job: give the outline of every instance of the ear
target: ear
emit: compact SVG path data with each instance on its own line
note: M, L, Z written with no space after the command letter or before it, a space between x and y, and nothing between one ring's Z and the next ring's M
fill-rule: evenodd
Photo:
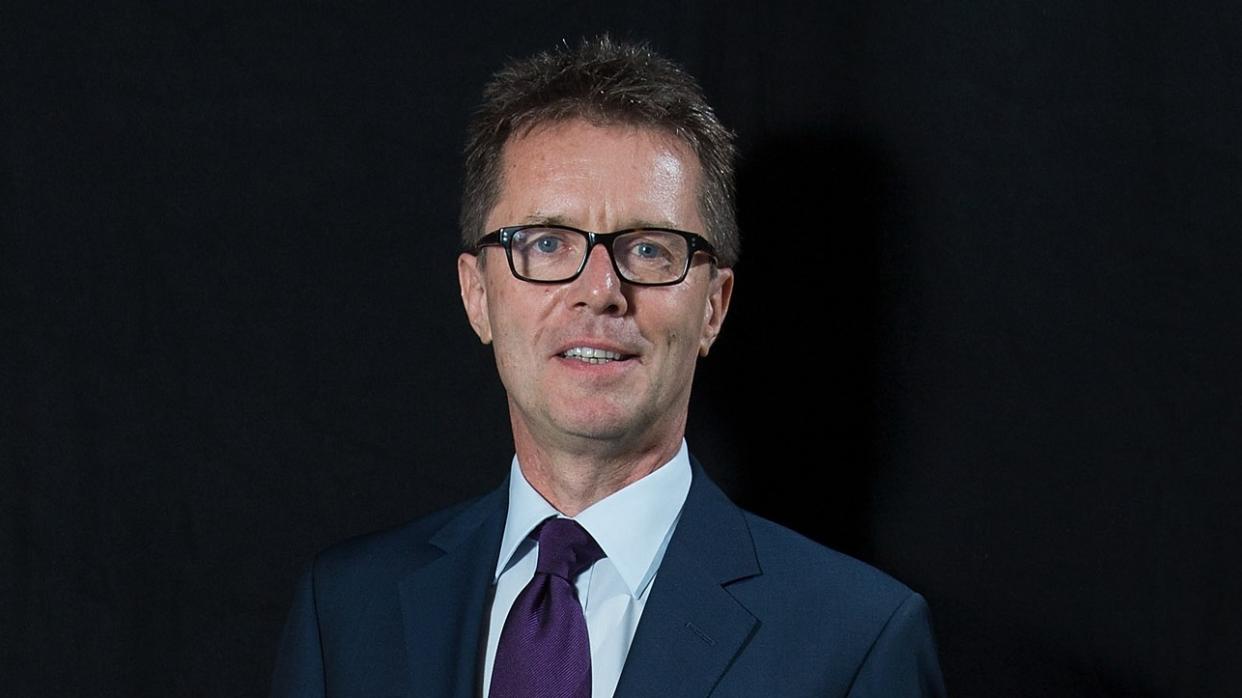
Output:
M703 333L700 340L699 356L707 356L712 346L720 332L730 303L734 280L733 268L721 268L709 282L708 296L706 300Z
M491 344L492 336L488 308L484 269L480 267L480 261L477 256L463 252L458 258L457 267L462 301L471 326L484 344Z

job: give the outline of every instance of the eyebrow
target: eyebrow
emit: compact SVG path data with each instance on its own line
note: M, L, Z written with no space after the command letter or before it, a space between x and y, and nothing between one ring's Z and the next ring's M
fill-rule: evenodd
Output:
M555 225L579 228L562 215L546 215L532 214L523 219L522 225ZM615 230L651 228L680 229L667 220L654 221L638 219L629 219ZM599 232L611 232L609 231L595 231Z
M568 225L565 218L559 215L553 215L549 216L537 214L532 214L522 220L522 224L532 224L536 225L540 224L553 225Z

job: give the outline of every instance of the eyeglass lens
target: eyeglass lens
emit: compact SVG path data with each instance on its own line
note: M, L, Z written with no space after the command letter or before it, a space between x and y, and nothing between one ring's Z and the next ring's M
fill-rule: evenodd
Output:
M512 237L511 252L513 264L518 274L527 278L540 281L557 281L573 277L581 267L587 251L588 241L586 236L575 231L553 228L528 228L517 232ZM641 230L620 235L612 241L612 255L621 274L627 281L641 283L662 283L677 280L685 270L690 252L686 238L670 232Z

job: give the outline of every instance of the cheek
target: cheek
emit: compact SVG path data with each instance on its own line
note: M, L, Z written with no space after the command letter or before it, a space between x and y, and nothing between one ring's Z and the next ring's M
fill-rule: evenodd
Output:
M554 288L516 286L504 285L497 288L488 298L488 309L498 361L505 366L520 368L540 356L541 343L549 314L554 306L554 299L549 296Z
M530 348L524 338L524 333L515 327L502 324L496 331L495 342L497 361L503 368L514 370L521 370L530 362Z
M705 303L701 293L684 292L659 296L659 316L663 334L662 340L657 342L671 357L697 352L698 335L702 331L703 319L698 309Z
M694 361L698 354L698 335L701 330L701 323L696 313L689 313L681 312L674 317L670 317L663 337L659 344L665 356L665 369L671 372L683 372L687 363ZM691 299L684 299L691 302Z

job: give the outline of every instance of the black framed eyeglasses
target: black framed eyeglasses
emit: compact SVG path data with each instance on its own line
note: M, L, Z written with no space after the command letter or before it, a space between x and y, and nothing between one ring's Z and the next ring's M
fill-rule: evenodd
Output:
M685 279L696 251L706 253L715 263L719 260L712 245L700 235L673 229L649 227L628 229L607 233L596 233L565 226L546 223L503 227L482 237L475 244L472 252L476 254L485 246L500 246L505 249L512 274L521 280L538 283L564 283L576 279L584 269L591 250L600 244L608 251L614 270L621 279L633 285L656 286L676 285Z

